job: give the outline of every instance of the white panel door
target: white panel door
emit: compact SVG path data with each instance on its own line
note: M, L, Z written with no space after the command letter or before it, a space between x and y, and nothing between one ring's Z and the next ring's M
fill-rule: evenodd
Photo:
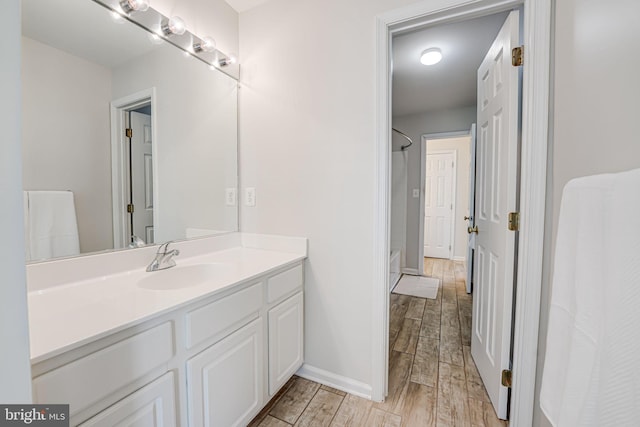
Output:
M425 192L424 245L424 257L451 259L452 242L451 237L453 223L452 219L453 211L453 179L455 172L455 157L453 153L431 153L426 156Z
M508 389L501 385L501 370L510 369L510 358L515 245L515 232L508 230L508 213L516 210L518 149L518 68L511 66L511 49L518 43L519 23L518 11L512 11L508 17L481 65L477 74L478 96L477 193L475 223L478 228L474 261L474 290L472 316L472 337L471 348L473 357L496 412L499 418L506 419L508 402Z
M131 166L132 202L134 209L131 234L138 236L148 244L153 243L153 184L152 151L151 116L132 111L130 119L132 132L131 145Z
M471 160L470 164L469 185L469 210L467 218L468 223L468 227L475 227L475 222L474 218L475 212L475 208L476 196L475 192L476 172L476 148L477 144L476 139L476 125L475 123L471 125L470 134L470 156ZM466 289L467 293L472 293L473 273L473 262L475 247L475 240L476 234L470 231L469 230L468 239L468 244L466 260L466 270L467 274L466 281Z
M247 425L263 405L264 386L263 323L261 317L195 356L187 362L188 405L189 409L189 427L237 427Z

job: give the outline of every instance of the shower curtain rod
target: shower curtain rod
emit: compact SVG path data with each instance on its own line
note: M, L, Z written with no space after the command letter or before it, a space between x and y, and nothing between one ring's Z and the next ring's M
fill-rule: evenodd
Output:
M402 132L394 128L391 129L396 132L402 136L410 142L408 143L410 144L401 146L401 150L403 151L410 147L413 143L412 139L408 136Z

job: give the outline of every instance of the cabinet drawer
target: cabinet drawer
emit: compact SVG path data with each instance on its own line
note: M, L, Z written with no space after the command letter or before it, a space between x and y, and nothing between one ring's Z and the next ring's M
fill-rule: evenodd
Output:
M292 268L269 278L267 282L268 296L268 303L272 303L302 287L303 283L303 270L302 263Z
M36 403L69 403L71 415L77 413L151 372L172 358L174 351L172 324L167 322L84 357L33 379L34 399Z
M171 427L176 425L174 373L169 372L85 422L78 427L101 427L124 426L138 426Z
M241 326L258 314L262 304L263 298L262 283L257 284L190 312L186 316L187 333L186 342L187 348L191 348L209 339L220 339Z

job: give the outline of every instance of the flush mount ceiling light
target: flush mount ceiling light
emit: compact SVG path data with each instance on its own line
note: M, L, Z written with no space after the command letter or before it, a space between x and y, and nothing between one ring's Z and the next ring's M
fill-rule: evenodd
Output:
M179 16L174 16L169 19L165 19L162 21L161 28L162 31L165 36L176 35L182 35L186 31L186 27L184 22Z
M420 59L420 62L425 65L432 65L436 64L441 61L442 57L441 49L437 48L429 48L422 52Z
M212 52L216 47L216 43L214 39L210 37L205 37L201 39L203 40L198 41L195 43L193 45L194 52L198 53L201 52Z
M149 0L120 0L120 6L125 13L129 13L135 11L146 11L149 7Z

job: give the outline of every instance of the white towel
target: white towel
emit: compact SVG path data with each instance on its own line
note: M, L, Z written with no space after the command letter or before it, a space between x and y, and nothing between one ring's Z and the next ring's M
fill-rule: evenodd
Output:
M25 223L26 229L25 235L29 239L25 242L28 247L27 254L31 254L29 260L39 260L57 257L76 255L80 253L78 231L73 193L69 191L27 191L28 207Z
M558 228L546 351L540 398L541 408L555 427L596 426L634 426L640 423L640 237L635 217L640 210L640 169L627 172L580 178L569 182L564 189Z

